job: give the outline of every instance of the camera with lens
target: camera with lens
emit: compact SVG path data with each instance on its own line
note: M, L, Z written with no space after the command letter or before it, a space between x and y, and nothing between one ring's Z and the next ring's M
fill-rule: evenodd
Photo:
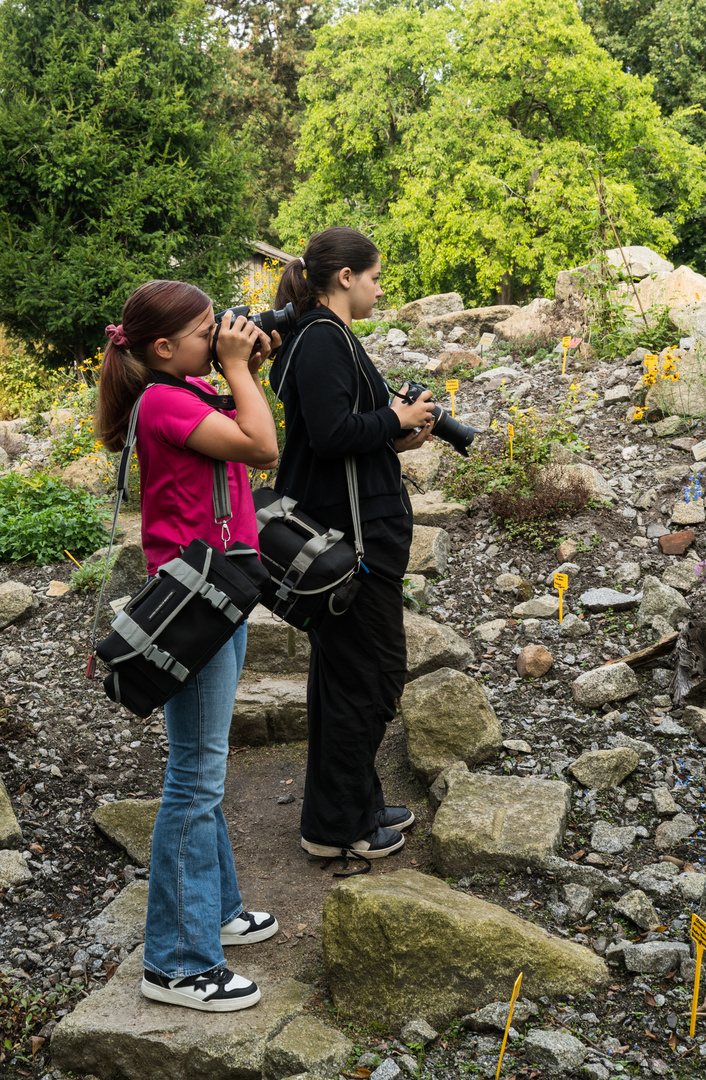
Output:
M228 310L232 311L231 327L238 316L243 316L265 332L270 338L275 330L284 338L286 334L295 330L297 321L293 305L288 302L282 310L268 310L252 315L248 306L239 306L216 313L214 319L216 326L213 336L211 347L212 363L216 370L222 375L222 368L217 353L217 343L223 319Z
M443 408L435 404L432 413L434 419L433 430L434 435L449 443L460 455L468 457L467 448L471 444L478 430L470 425L465 425L449 415ZM410 382L404 395L397 391L396 395L411 405L427 388L423 383ZM412 429L402 431L402 435L409 434Z

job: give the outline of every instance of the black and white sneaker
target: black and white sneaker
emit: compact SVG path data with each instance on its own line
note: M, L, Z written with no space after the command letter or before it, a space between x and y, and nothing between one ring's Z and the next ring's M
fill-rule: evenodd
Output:
M278 923L275 917L265 912L244 912L221 927L220 938L221 945L227 946L248 944L263 941L275 935L279 928Z
M311 855L326 858L337 858L342 855L348 854L361 857L367 860L385 857L400 849L405 844L405 838L398 830L390 828L379 827L367 837L357 841L350 845L327 845L313 842L301 837L301 847Z
M255 983L232 972L227 967L213 969L204 973L183 978L170 979L143 968L142 994L151 1000L188 1007L202 1011L219 1012L228 1012L247 1008L256 1004L262 994Z
M409 828L415 820L415 815L411 810L404 806L385 806L376 813L376 820L379 827L390 828L399 831Z

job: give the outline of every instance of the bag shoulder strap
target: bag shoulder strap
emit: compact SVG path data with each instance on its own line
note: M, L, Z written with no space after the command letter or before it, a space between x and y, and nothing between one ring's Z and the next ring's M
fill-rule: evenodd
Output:
M274 412L294 354L305 333L312 326L323 323L333 326L343 334L353 357L357 380L356 394L353 410L354 414L359 411L361 362L351 333L331 319L323 318L310 321L300 332L293 344L286 362L274 401L272 411ZM356 465L355 457L347 455L344 459L348 492L354 535L354 546L359 562L364 556L364 550Z

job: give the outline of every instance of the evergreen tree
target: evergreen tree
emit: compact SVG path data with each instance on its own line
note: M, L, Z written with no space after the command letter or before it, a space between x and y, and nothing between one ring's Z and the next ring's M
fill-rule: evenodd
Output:
M246 158L228 125L235 88L226 75L230 49L225 28L207 12L202 0L15 0L5 0L0 6L0 311L0 321L53 362L82 361L103 339L103 326L118 319L124 299L135 285L152 277L174 277L199 283L219 303L233 299L233 269L245 252L244 237L251 233L252 219L246 204Z

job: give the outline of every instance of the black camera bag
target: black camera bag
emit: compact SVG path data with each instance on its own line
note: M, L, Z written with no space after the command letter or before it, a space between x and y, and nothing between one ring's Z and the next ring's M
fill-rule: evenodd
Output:
M271 578L263 588L261 604L296 628L308 631L316 628L325 614L341 615L350 607L360 586L355 579L364 555L355 458L345 457L345 466L354 535L354 546L346 540L342 531L321 525L299 509L296 501L265 487L253 491L261 559ZM292 346L280 383L281 390L295 352L306 330L321 321L333 326L332 320L314 320L302 330ZM348 333L339 327L350 347L358 379L360 363L354 343ZM352 411L358 412L359 391Z
M122 497L127 498L128 469L134 447L141 395L132 410L118 474L116 501L106 567L93 626L92 649L86 676L95 677L95 654L111 669L103 683L108 697L144 719L182 688L187 680L200 671L232 635L256 605L269 576L253 548L238 541L228 546L231 509L226 462L213 460L213 498L214 518L222 527L224 553L198 538L191 541L181 556L160 567L156 575L141 588L111 622L112 633L96 645L96 631ZM191 385L187 387L209 405L226 409L235 408L232 397L212 395ZM182 383L165 374L154 372L154 381L184 388Z

